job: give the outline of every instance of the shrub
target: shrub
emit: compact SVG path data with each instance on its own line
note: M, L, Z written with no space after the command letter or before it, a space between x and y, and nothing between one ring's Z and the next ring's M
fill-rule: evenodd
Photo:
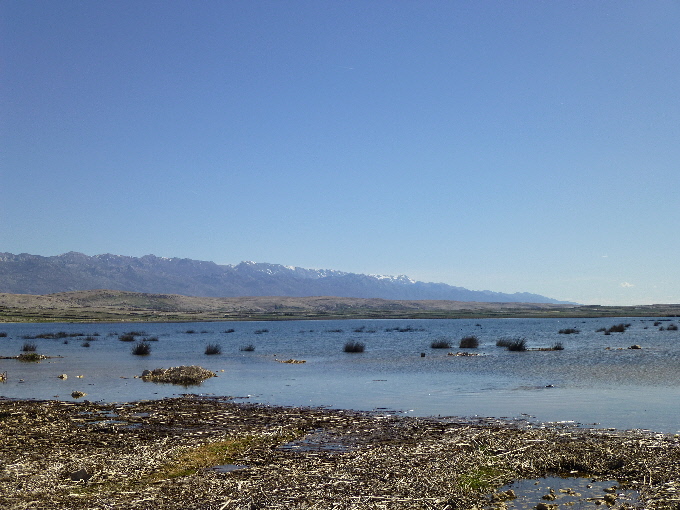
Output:
M25 342L22 347L21 350L24 352L34 352L38 349L37 348L36 344L32 342Z
M450 342L445 339L443 339L433 340L430 346L431 348L436 349L449 349L451 346Z
M365 344L361 342L355 341L349 341L345 343L344 348L344 352L351 353L360 353L364 352L365 348Z
M214 355L221 354L221 347L220 345L215 343L216 344L209 344L206 346L205 353L207 355Z
M133 346L131 351L133 355L149 355L151 351L151 347L150 346L147 342L143 341L139 341Z
M560 334L576 334L580 333L580 330L573 328L564 328L566 329L561 329L557 332Z
M251 344L244 346L240 347L240 351L247 351L251 352L255 350L255 346L252 344Z
M463 337L460 342L459 347L460 348L477 348L479 345L479 340L477 336L473 335L468 335L470 336Z
M508 343L507 348L507 350L512 351L526 351L527 349L526 344L526 340L523 338L515 338L517 339L513 339Z

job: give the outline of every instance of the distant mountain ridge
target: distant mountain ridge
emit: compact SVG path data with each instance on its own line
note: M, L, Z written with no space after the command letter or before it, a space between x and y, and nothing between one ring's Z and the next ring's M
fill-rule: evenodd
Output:
M235 265L219 265L213 262L188 259L158 257L154 255L135 257L107 254L91 256L76 252L69 252L58 256L0 253L0 292L19 294L48 294L82 290L105 289L149 293L162 293L206 297L283 296L295 297L326 296L404 300L444 300L486 302L565 303L541 295L523 292L510 294L488 291L474 291L441 283L428 283L413 280L405 276L365 275L332 270L319 270L265 263L245 262Z

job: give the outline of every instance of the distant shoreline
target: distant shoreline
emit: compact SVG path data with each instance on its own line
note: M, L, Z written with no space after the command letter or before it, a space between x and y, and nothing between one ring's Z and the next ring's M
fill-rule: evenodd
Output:
M609 317L680 317L680 304L665 304L629 306L576 305L508 302L496 303L425 300L397 300L333 297L236 297L228 298L194 297L171 294L155 294L108 290L88 290L42 295L0 293L0 323L51 322L183 322L375 319L474 319L497 318L586 318Z

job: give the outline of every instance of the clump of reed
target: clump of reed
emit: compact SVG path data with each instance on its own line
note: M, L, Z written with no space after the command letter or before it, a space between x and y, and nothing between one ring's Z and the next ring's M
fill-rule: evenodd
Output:
M90 347L90 345L91 345L89 341L86 341L82 342L81 346L84 347Z
M459 347L460 348L478 348L479 344L479 340L477 336L473 335L469 335L464 337L460 340Z
M255 351L255 346L252 344L247 344L249 345L241 346L239 350L242 351L250 352Z
M263 329L259 329L254 331L255 334L262 334L270 332L268 331L270 330L265 328Z
M679 329L677 325L673 324L671 324L665 328L667 329L665 330L672 331L677 331Z
M503 338L496 342L497 346L505 347L509 351L527 351L526 339L520 337L515 338Z
M228 334L230 333L234 333L235 331L235 329L231 328L228 329L223 332Z
M143 341L139 341L132 347L131 351L133 355L138 355L142 356L145 355L149 355L151 351L151 346L147 342Z
M355 341L349 341L344 344L344 349L343 347L344 352L351 353L360 353L364 352L365 348L365 344L361 342Z
M564 328L566 329L561 329L557 332L560 334L576 334L580 333L580 330L573 328Z
M502 347L507 348L513 340L513 338L507 337L502 337L496 341L496 346L498 347Z
M564 346L563 346L562 342L556 342L551 348L551 350L555 351L559 351L564 350Z
M605 335L609 335L614 332L617 332L622 333L626 331L626 329L630 327L632 325L629 323L627 324L621 323L607 328L600 328L595 332L604 332Z
M0 338L4 338L8 336L8 333L6 332L0 332Z
M433 349L446 349L451 348L451 344L448 340L441 338L443 339L438 339L431 342L430 347Z
M207 355L217 355L221 354L222 350L220 345L216 343L211 343L206 346L205 353Z
M118 337L120 341L127 342L131 342L135 341L135 336L130 334L123 334Z
M24 342L21 349L24 352L34 352L37 350L37 346L35 343L31 342Z

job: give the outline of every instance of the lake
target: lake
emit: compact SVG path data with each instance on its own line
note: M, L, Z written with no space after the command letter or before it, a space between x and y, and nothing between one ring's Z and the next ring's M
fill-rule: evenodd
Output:
M7 372L7 381L0 384L0 397L71 400L72 390L87 392L86 400L111 402L161 398L187 393L236 397L242 401L295 406L321 406L424 416L493 417L622 429L645 429L668 433L680 432L680 331L667 330L676 320L649 318L590 319L374 320L263 322L73 324L69 323L0 324L0 356L18 356L25 342L34 343L38 353L53 357L37 363L0 359L0 373ZM194 388L145 382L137 378L145 369L197 364L219 374ZM119 340L120 335L133 331L143 332L145 337L157 337L146 357L131 354L132 343ZM515 353L495 345L500 338L525 338L528 351ZM458 349L460 338L474 334L480 341L477 349ZM363 353L345 353L342 347L350 340L365 344ZM625 332L606 335L600 330L621 323L631 324ZM449 340L452 348L432 349L430 344L441 339ZM207 344L219 344L222 354L205 355ZM564 350L539 351L534 349L551 347L559 341ZM27 338L62 332L61 338ZM290 359L305 360L300 365L276 362ZM579 334L559 334L566 328L578 329ZM474 356L451 356L462 351L478 354ZM82 345L88 335L94 335L87 348ZM240 350L252 344L253 351Z

